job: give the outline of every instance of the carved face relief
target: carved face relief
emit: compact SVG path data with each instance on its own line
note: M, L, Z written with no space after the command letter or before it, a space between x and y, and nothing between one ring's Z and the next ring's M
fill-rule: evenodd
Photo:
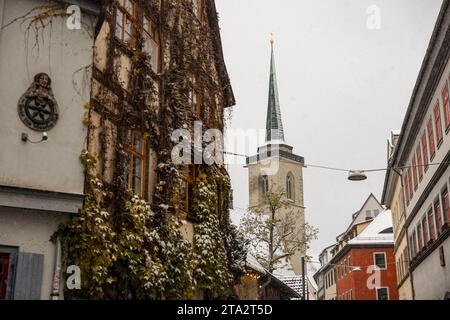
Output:
M47 131L51 129L55 126L58 119L58 106L53 94L51 87L51 79L46 73L39 73L34 77L34 81L25 93L21 97L18 104L18 109L19 117L25 125L31 129L38 131Z

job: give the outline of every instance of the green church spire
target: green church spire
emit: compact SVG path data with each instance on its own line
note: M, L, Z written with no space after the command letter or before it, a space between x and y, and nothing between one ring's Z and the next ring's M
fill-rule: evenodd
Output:
M284 133L281 115L277 84L274 53L273 47L274 41L272 36L270 41L271 45L271 62L270 71L269 90L268 105L266 125L266 142L275 141L280 141L284 142Z

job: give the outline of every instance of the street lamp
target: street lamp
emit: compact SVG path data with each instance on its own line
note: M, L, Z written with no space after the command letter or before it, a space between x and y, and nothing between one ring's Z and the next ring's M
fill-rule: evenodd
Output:
M362 181L367 179L367 176L364 171L349 171L348 180L353 181Z

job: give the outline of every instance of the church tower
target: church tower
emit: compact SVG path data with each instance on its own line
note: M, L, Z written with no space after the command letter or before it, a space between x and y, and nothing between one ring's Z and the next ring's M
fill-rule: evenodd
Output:
M273 39L271 39L271 54L269 88L268 103L266 125L265 145L259 147L256 155L247 158L247 165L249 176L249 203L250 209L259 207L263 204L267 192L283 189L287 198L292 204L290 208L280 210L280 214L288 214L296 211L298 216L297 226L303 230L305 223L305 212L303 193L303 174L304 158L293 153L293 147L288 145L285 141L278 92L274 56ZM306 253L303 248L299 248L298 252L290 259L290 266L293 272L297 275L301 274L301 258Z

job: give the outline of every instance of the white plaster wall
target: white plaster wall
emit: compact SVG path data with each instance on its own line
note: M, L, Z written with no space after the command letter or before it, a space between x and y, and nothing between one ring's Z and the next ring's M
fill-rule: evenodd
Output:
M361 209L353 224L353 225L356 224L361 223L366 221L366 211L369 210L373 213L375 209L379 210L379 213L381 213L383 209L377 201L373 196L370 196L366 203L364 205Z
M432 253L413 270L413 282L415 293L415 299L443 299L445 292L450 291L450 238L448 238L439 246L444 246L444 253L446 261L446 266L444 267L440 266L439 250L435 249ZM410 236L423 216L433 204L436 198L440 193L442 189L445 185L449 186L450 171L450 167L448 167L425 201L418 213L407 228L407 235ZM437 234L436 223L435 225L435 235Z
M450 238L448 238L440 245L444 247L444 253L446 260L446 266L444 267L440 266L439 250L434 250L413 272L413 281L415 292L415 300L439 300L443 299L446 292L450 290Z
M29 210L13 209L0 207L0 246L13 246L19 248L19 252L23 252L39 254L44 254L43 278L41 292L41 299L46 300L50 299L51 290L55 259L55 245L49 241L50 238L56 230L59 224L69 219L67 214L38 212Z
M54 18L52 26L46 28L39 40L39 51L32 49L34 42L34 32L30 31L28 42L25 31L27 24L21 25L17 22L0 31L0 180L0 185L6 185L78 194L82 194L84 177L79 158L81 151L85 146L87 129L82 123L84 111L83 106L85 102L89 101L90 85L89 79L84 71L77 71L92 64L93 38L84 30L70 30L66 28L66 20L62 18ZM28 133L31 140L39 140L42 134L27 128L21 121L17 112L18 100L31 84L34 76L40 72L44 72L50 75L54 94L59 106L59 119L55 127L48 132L49 140L39 144L23 143L20 138L22 132ZM43 5L48 5L50 1L28 0L0 0L0 8L4 25L34 8ZM83 22L92 25L94 21L84 12L82 16Z

